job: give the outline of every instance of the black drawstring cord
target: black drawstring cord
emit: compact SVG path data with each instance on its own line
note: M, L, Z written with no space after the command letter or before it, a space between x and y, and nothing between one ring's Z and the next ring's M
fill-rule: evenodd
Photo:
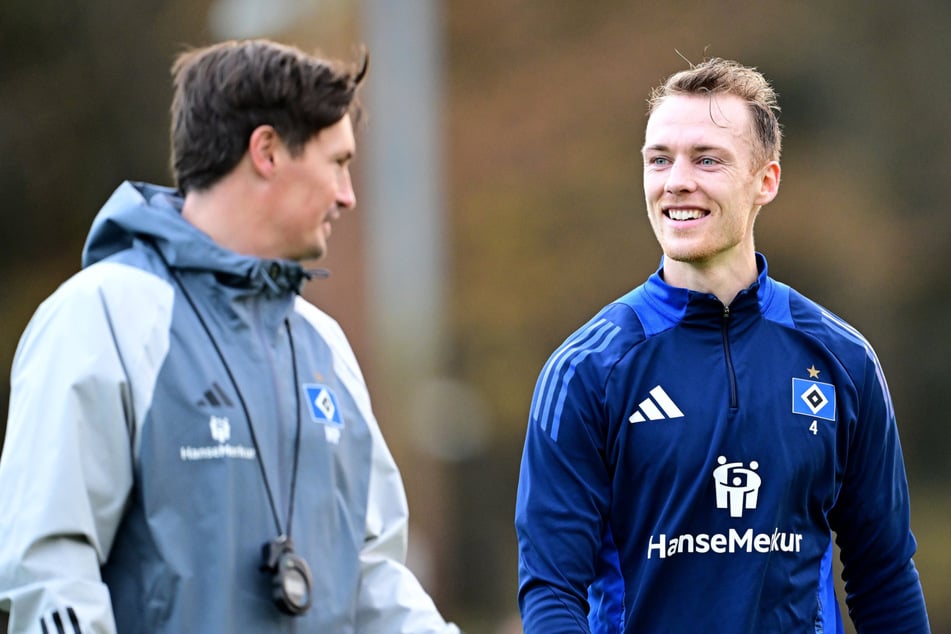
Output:
M317 279L326 279L330 277L331 273L329 270L321 268L314 268L312 269L304 269L303 272L304 277L308 280Z

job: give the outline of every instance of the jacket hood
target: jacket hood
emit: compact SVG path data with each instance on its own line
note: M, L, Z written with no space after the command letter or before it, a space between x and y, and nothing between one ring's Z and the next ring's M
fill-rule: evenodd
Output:
M151 243L171 269L206 271L224 276L252 287L265 286L274 291L299 291L304 279L309 276L297 262L286 260L268 260L235 253L219 245L181 216L183 198L175 189L143 183L124 182L112 195L94 219L83 250L82 263L83 269L131 247L136 240Z

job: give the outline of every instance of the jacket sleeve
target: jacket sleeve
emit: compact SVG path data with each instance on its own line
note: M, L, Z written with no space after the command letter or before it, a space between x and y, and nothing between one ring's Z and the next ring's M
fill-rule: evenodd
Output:
M599 585L600 564L605 555L603 538L610 505L610 483L604 453L601 393L592 375L586 375L584 358L589 350L582 333L567 342L549 359L538 380L532 402L518 482L515 519L519 556L519 603L525 634L547 634L589 632L589 586L603 591L607 587ZM597 609L609 612L620 607L612 597L601 595ZM587 336L597 342L598 333L589 332Z
M65 284L39 307L19 342L11 373L11 398L4 449L0 464L0 593L0 605L6 604L10 612L10 633L51 631L112 633L115 629L109 592L101 580L100 567L107 558L132 484L132 459L133 399L125 368L141 364L151 349L138 326L124 335L115 331L111 304L136 303L134 297L111 296L92 282L93 275L80 274ZM131 350L139 350L138 357L122 358L123 343Z
M431 599L414 575L405 565L408 533L408 508L400 474L375 421L371 421L371 432L373 436L373 451L367 516L366 539L360 554L361 572L361 584L357 620L357 631L374 633L397 632L401 634L458 633L458 627L445 622Z
M339 325L332 320L324 334L332 339L336 350L335 369L339 377L349 386L368 426L372 439L372 447L365 538L359 557L361 574L355 631L368 634L458 634L460 630L443 619L431 598L405 563L408 539L408 506L400 474L386 444L372 410L366 385L355 357Z
M870 349L865 368L865 382L860 387L860 409L850 436L842 486L829 519L840 547L849 613L859 634L925 634L930 629L918 573L912 558L917 546L910 528L909 493L897 427L889 392L877 360Z

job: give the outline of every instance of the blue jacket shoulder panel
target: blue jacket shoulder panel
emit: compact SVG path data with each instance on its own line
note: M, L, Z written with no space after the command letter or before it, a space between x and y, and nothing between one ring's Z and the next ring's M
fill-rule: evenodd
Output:
M571 390L587 390L594 399L601 398L597 393L603 386L610 371L627 350L644 340L644 331L635 311L623 303L616 303L608 306L570 336L554 352L543 367L536 386L531 409L530 421L557 441L561 427L561 418Z

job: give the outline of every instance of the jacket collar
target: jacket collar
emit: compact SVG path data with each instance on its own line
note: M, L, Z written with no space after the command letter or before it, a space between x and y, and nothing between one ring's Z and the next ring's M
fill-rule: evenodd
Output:
M760 253L755 254L758 273L756 280L748 287L740 292L727 308L714 294L695 291L670 285L663 278L664 258L658 268L641 287L643 297L653 310L654 314L645 326L650 331L657 332L674 326L682 322L720 324L724 314L729 313L732 320L741 319L767 312L777 292L777 283L768 276L768 265L765 256Z

